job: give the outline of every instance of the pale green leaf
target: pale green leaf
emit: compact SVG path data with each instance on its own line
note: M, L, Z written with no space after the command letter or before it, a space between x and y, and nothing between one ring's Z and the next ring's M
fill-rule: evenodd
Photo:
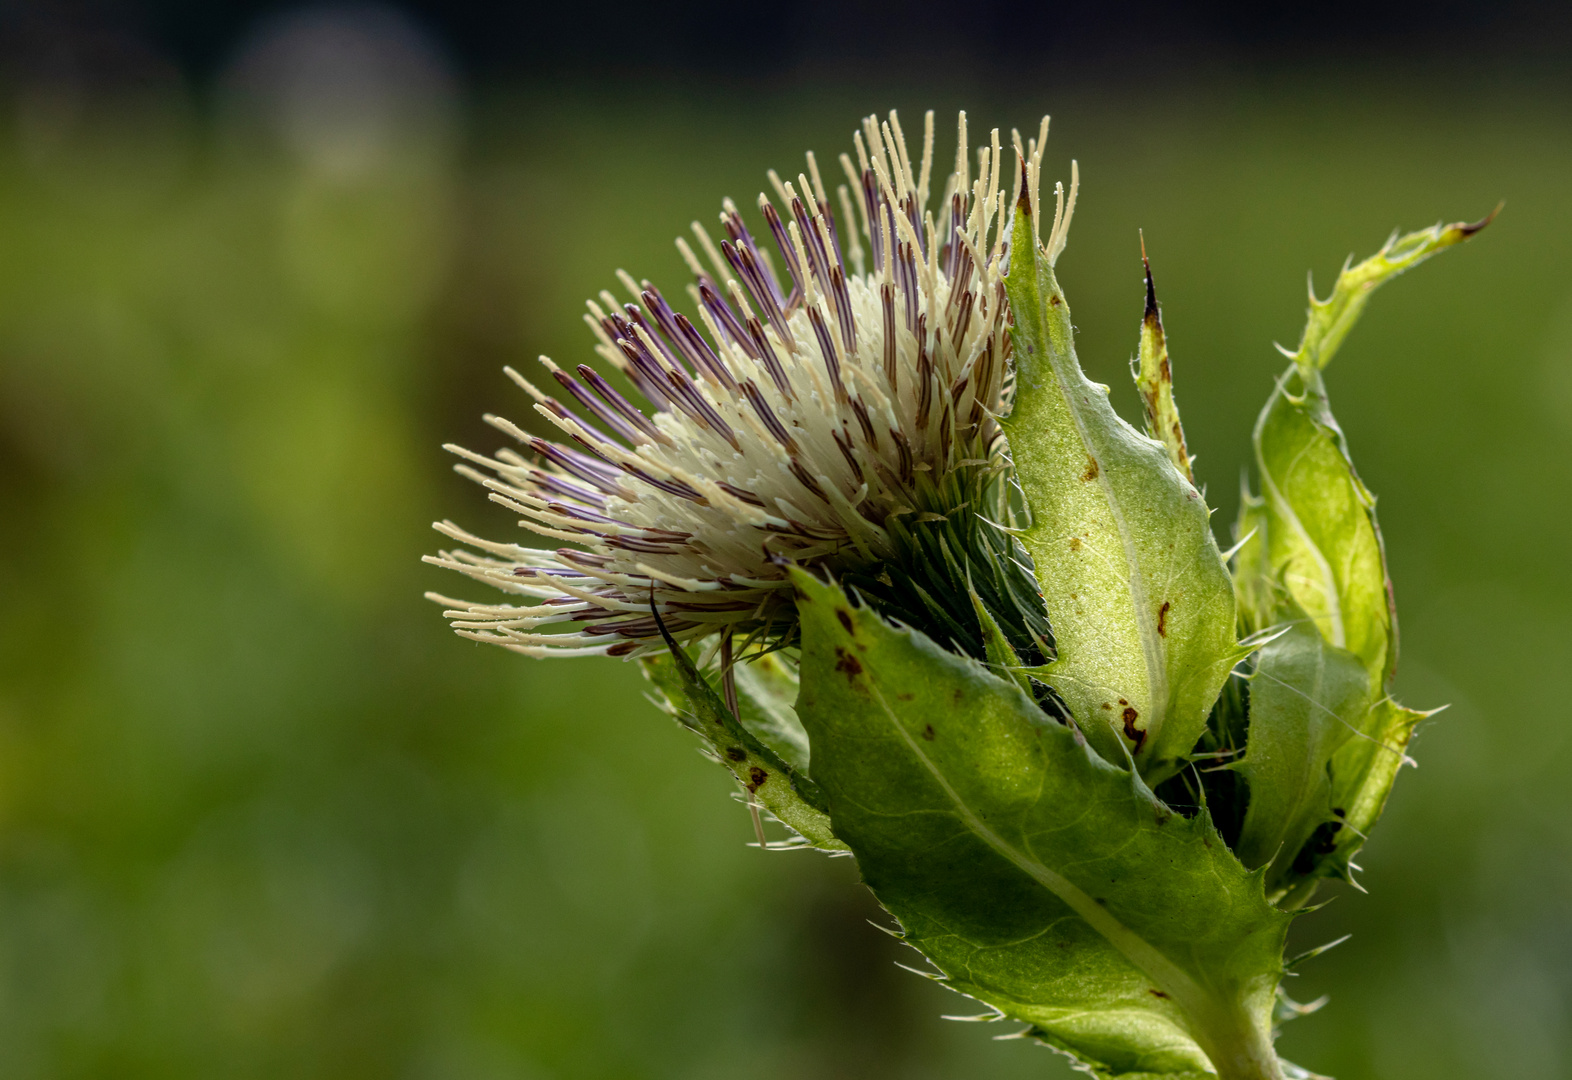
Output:
M1374 499L1355 473L1341 432L1329 410L1320 372L1305 375L1291 367L1274 391L1255 428L1254 444L1264 506L1252 516L1265 550L1264 569L1267 578L1311 618L1329 643L1359 656L1376 687L1384 684L1395 661L1395 623ZM1267 587L1241 573L1242 591ZM1280 604L1267 617L1276 622L1287 609Z
M1353 881L1354 857L1362 847L1383 810L1401 766L1413 763L1406 752L1418 722L1440 710L1424 712L1407 708L1386 697L1367 709L1356 734L1334 754L1331 765L1330 800L1333 820L1321 828L1301 855L1306 865L1286 893L1276 901L1285 910L1294 910L1309 901L1323 876L1333 876Z
M1324 369L1362 312L1371 292L1386 282L1449 247L1465 241L1488 225L1500 209L1499 205L1489 216L1477 222L1434 226L1398 237L1395 233L1377 254L1356 265L1345 264L1327 301L1317 299L1312 288L1306 327L1293 358L1297 366L1306 373Z
M1431 256L1476 234L1495 214L1478 223L1436 226L1391 239L1376 255L1342 270L1328 299L1319 300L1311 293L1306 325L1297 351L1256 423L1254 443L1264 508L1247 497L1241 507L1240 537L1255 528L1259 535L1234 563L1246 629L1259 629L1282 617L1269 600L1274 590L1287 594L1314 619L1329 642L1360 655L1377 685L1385 686L1396 663L1396 629L1373 498L1355 473L1342 431L1330 412L1321 371L1334 355L1376 288Z
M741 725L680 646L671 648L670 656L647 658L641 662L645 673L680 720L709 743L715 756L753 797L783 823L814 846L830 850L846 850L832 830L823 794L814 782L793 767Z
M1247 635L1274 625L1278 620L1277 611L1282 598L1268 569L1266 532L1267 516L1264 499L1250 493L1247 486L1242 485L1240 511L1234 529L1235 545L1232 556L1232 571L1238 607L1238 615L1241 633Z
M1300 345L1258 419L1253 439L1262 492L1258 499L1245 494L1235 535L1246 537L1234 559L1234 572L1243 629L1251 631L1306 614L1333 650L1347 650L1364 666L1367 704L1351 714L1324 698L1323 702L1358 731L1331 750L1325 791L1330 817L1314 826L1307 817L1283 828L1280 854L1267 852L1284 812L1279 780L1251 780L1251 802L1240 850L1248 863L1274 857L1270 883L1287 891L1279 901L1288 908L1309 898L1321 874L1349 875L1350 861L1381 812L1420 714L1404 708L1385 695L1397 660L1397 624L1373 497L1355 472L1345 438L1329 408L1322 372L1362 311L1370 293L1386 281L1445 248L1467 239L1491 221L1440 226L1392 239L1377 255L1342 271L1329 298L1312 299ZM1267 690L1258 679L1252 687L1249 754L1287 740L1292 744L1303 725L1283 720L1280 704L1258 697ZM1310 738L1297 751L1313 766L1323 759L1325 740ZM1329 720L1323 735L1336 737ZM1306 690L1293 676L1283 681Z
M1334 812L1341 826L1332 836L1332 850L1325 854L1326 870L1348 878L1352 860L1381 814L1400 767L1411 761L1405 753L1417 723L1433 713L1408 709L1387 697L1373 706L1361 725L1361 736L1346 743L1333 758L1331 799Z
M734 667L742 723L747 729L798 771L807 772L809 767L809 745L807 736L796 716L794 705L798 692L798 673L778 650L738 663Z
M1396 774L1407 760L1405 752L1416 724L1434 713L1409 709L1388 698L1374 706L1360 729L1365 737L1350 742L1334 758L1333 804L1350 833L1356 836L1367 831L1379 817ZM1352 842L1345 846L1358 847Z
M985 664L944 650L925 636L853 605L841 590L795 570L802 635L802 692L797 709L812 742L814 767L839 836L853 849L867 884L950 986L1031 1025L1046 1040L1110 1076L1179 1075L1216 1071L1225 1076L1277 1076L1268 1033L1288 917L1266 902L1260 875L1248 872L1228 849L1205 813L1188 820L1158 801L1136 773L1111 765L1088 747L1075 728L1050 720L1015 683L994 675Z
M1033 674L1056 689L1095 746L1109 761L1122 762L1128 749L1147 780L1155 784L1178 769L1204 729L1208 712L1241 651L1236 647L1234 592L1210 528L1208 507L1195 487L1179 472L1164 446L1131 427L1112 410L1105 388L1086 379L1076 359L1069 311L1052 269L1036 247L1028 213L1018 208L1007 288L1014 318L1013 347L1017 384L1014 408L1004 424L1019 481L1033 520L1020 539L1033 557L1053 630L1057 659Z
M1335 753L1354 735L1370 704L1370 683L1360 659L1327 643L1308 620L1299 620L1262 648L1250 686L1250 712L1247 754L1235 767L1248 780L1250 800L1235 852L1247 867L1269 866L1266 891L1270 894L1291 875L1297 854L1319 826L1333 819L1329 765Z

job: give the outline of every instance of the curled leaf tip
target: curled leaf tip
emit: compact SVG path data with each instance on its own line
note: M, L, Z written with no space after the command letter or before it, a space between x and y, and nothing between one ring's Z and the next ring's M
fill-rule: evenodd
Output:
M1312 285L1306 330L1294 357L1301 372L1307 375L1325 367L1359 317L1371 293L1381 285L1442 251L1466 240L1489 224L1499 210L1499 206L1491 214L1475 223L1440 224L1389 239L1376 254L1356 264L1350 260L1341 270L1330 294L1323 300L1316 297Z
M1473 223L1457 223L1451 226L1451 229L1459 233L1463 239L1470 237L1482 230L1491 224L1504 207L1506 200L1502 200L1483 218Z

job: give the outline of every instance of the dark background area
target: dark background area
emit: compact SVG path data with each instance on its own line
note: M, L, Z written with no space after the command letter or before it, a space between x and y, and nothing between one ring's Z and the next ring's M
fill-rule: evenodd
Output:
M1347 253L1369 254L1391 231L1507 209L1488 232L1382 291L1328 374L1334 405L1381 510L1405 634L1398 692L1410 706L1453 705L1426 728L1365 859L1367 895L1346 890L1300 926L1296 946L1355 936L1305 969L1290 992L1331 1005L1285 1031L1286 1056L1342 1080L1572 1077L1572 752L1568 540L1572 533L1572 96L1566 7L1534 4L1125 5L310 5L0 3L0 1077L782 1078L1069 1077L1062 1061L991 1026L937 1020L980 1010L894 965L917 960L885 935L849 861L758 852L724 776L644 700L637 670L611 661L540 663L455 640L421 591L464 589L417 559L438 545L433 518L507 538L514 521L449 471L444 441L494 449L482 412L532 416L500 367L592 358L581 305L624 267L679 296L686 276L671 239L730 195L742 203L810 148L832 158L867 112L938 110L942 161L955 108L968 109L974 139L1054 113L1047 176L1081 166L1082 198L1062 268L1086 367L1135 416L1126 369L1142 307L1138 229L1152 254L1188 435L1225 534L1254 418L1302 321L1306 270L1325 288Z
M943 83L1008 68L1065 82L1093 77L1140 86L1155 78L1222 67L1250 71L1306 62L1367 61L1398 71L1491 67L1504 61L1560 72L1572 37L1572 14L1565 5L1521 0L1492 3L1463 0L1281 4L1118 2L1019 3L994 0L961 4L923 0L895 5L859 0L782 5L725 3L657 4L612 0L591 5L564 3L441 3L429 0L400 5L470 78L524 82L706 76L758 83L806 72L869 77L919 77L913 68L940 64L927 73ZM0 20L14 62L49 64L56 50L77 50L81 61L114 63L117 53L144 52L174 65L199 85L210 81L257 22L297 7L277 0L35 3L13 1L0 6Z

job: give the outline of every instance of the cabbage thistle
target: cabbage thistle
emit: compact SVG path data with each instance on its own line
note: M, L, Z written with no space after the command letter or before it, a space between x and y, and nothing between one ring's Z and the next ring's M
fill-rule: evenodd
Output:
M532 655L638 657L668 708L738 780L750 807L788 830L774 844L852 854L865 882L942 981L1099 1076L1238 1080L1310 1075L1276 1058L1273 1025L1303 1011L1280 993L1287 927L1326 878L1353 879L1354 857L1380 813L1419 718L1389 695L1397 654L1394 610L1374 508L1330 409L1322 373L1375 287L1484 226L1452 224L1393 238L1372 258L1344 268L1327 300L1311 297L1308 324L1253 431L1257 495L1246 490L1231 552L1220 551L1192 471L1149 267L1134 375L1144 408L1144 432L1124 421L1080 368L1055 261L1066 245L1076 194L1058 185L1051 218L1038 197L1046 129L1005 151L996 130L972 163L963 113L953 173L932 198L933 114L914 158L895 117L865 120L833 202L815 163L759 200L761 242L728 200L718 243L695 222L697 250L681 239L697 324L648 284L621 274L626 300L605 292L587 317L611 373L542 363L573 408L510 371L566 440L554 443L488 417L521 445L488 457L458 448L463 470L557 549L485 541L448 522L436 527L465 546L428 559L513 595L524 603L441 601L459 634Z

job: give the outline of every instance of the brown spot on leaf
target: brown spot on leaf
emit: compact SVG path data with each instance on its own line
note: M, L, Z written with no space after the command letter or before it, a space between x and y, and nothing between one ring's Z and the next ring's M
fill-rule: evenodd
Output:
M747 755L743 749L736 747L728 747L725 752L728 758L734 762L741 762L746 760Z
M897 699L904 702L909 702L914 700L914 694L910 693L897 693Z
M1088 456L1088 464L1086 469L1081 478L1084 482L1090 482L1096 480L1100 474L1100 467L1095 458Z
M1134 707L1126 706L1122 713L1124 733L1134 744L1134 752L1139 752L1147 735L1146 731L1135 727L1135 721L1139 718L1139 713Z
M838 620L848 634L854 633L852 622L849 612L844 609L836 609L836 615Z
M1149 992L1156 997L1164 999L1170 999L1170 995L1158 989L1150 989Z
M1063 302L1061 297L1057 294L1052 294L1050 297L1049 303L1051 307L1056 307L1061 306Z
M769 775L762 767L755 766L749 769L749 782L747 786L750 793L756 793L761 786L768 781Z
M1071 551L1079 551L1082 546L1082 540L1078 537L1072 537L1069 542L1069 547Z
M1105 710L1112 710L1112 705L1106 702L1102 704L1101 708Z
M836 647L835 652L837 659L835 670L845 673L851 680L863 673L863 666L859 660L842 648Z
M930 724L926 724L921 737L926 741L933 741L935 738L935 732L933 726Z
M1166 636L1166 618L1172 602L1166 601L1160 607L1157 627L1157 631L1160 636Z

